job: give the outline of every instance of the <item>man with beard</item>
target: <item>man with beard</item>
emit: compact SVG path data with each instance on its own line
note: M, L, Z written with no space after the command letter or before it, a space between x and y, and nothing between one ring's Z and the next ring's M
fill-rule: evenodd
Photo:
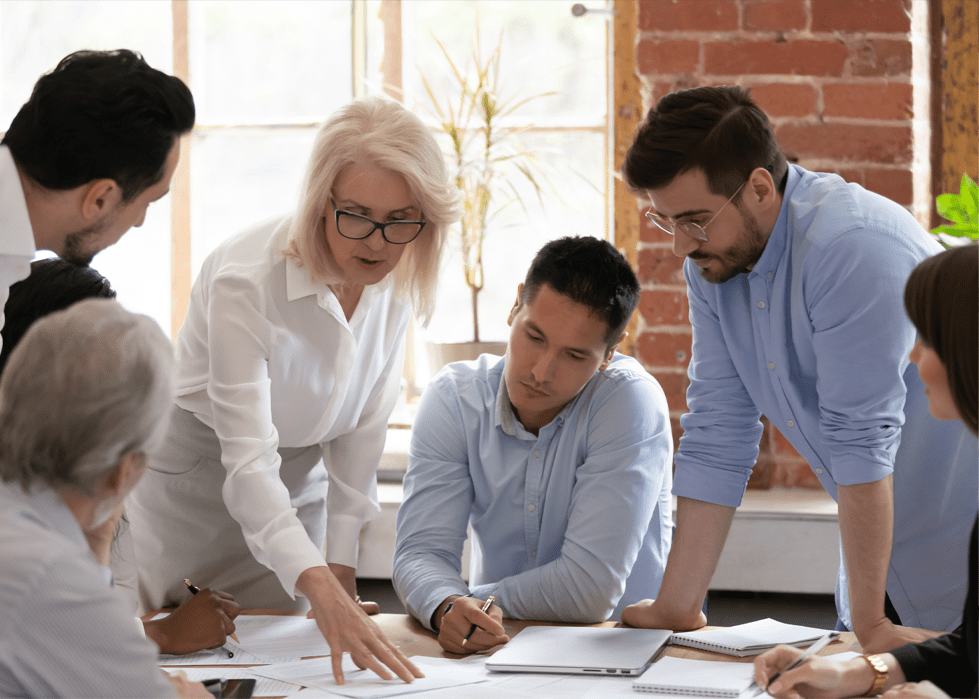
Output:
M803 456L839 506L842 560L836 592L841 627L854 630L865 652L880 652L957 627L967 583L965 548L977 509L976 443L961 427L932 419L917 370L907 359L916 335L901 306L904 283L916 263L942 249L903 207L834 175L810 172L786 162L765 113L738 87L703 87L667 95L649 113L625 159L623 173L632 188L649 196L649 221L672 236L674 253L683 258L693 336L684 430L677 453L674 492L678 497L677 531L658 597L626 608L621 619L635 626L688 629L705 625L702 602L758 452L763 413Z
M79 264L87 264L97 252L115 243L130 227L142 225L148 205L166 195L179 157L179 136L191 130L196 114L190 90L177 78L149 67L139 54L126 50L110 51L80 51L63 58L56 68L39 79L29 100L15 116L0 145L0 308L5 304L10 284L27 277L35 250L46 249Z

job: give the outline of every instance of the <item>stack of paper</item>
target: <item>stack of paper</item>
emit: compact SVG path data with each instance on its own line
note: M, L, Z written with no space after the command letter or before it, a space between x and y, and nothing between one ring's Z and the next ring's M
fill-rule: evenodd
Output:
M671 643L740 657L757 655L779 644L783 644L801 647L810 645L824 635L828 631L811 627L786 624L768 618L730 627L701 631L674 633L671 638Z

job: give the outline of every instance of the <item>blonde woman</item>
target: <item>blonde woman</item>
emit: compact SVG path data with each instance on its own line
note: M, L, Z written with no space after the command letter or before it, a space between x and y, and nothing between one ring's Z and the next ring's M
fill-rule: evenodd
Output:
M226 241L207 258L195 283L188 314L177 341L177 402L165 450L133 497L129 510L145 604L152 608L180 602L188 595L179 580L230 592L244 608L309 609L330 645L339 683L341 651L349 651L357 663L387 677L383 664L407 681L418 672L366 616L377 605L359 604L354 576L361 525L378 512L375 477L389 418L399 392L404 336L412 309L425 322L433 310L437 271L448 227L458 218L458 205L437 143L421 121L397 103L369 97L344 106L323 125L314 145L301 200L293 218L258 226Z

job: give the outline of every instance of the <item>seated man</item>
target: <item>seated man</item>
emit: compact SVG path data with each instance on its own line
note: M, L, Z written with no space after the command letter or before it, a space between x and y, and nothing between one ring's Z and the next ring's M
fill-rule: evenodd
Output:
M107 569L99 565L125 496L144 473L146 456L156 447L167 426L172 391L170 343L152 319L127 312L114 301L87 300L37 321L11 355L0 383L0 571L0 696L33 697L132 697L211 696L199 683L171 681L156 667L156 647L142 636L120 597L110 587Z
M393 583L409 612L438 633L441 646L452 652L474 652L508 640L499 621L504 617L594 624L618 615L627 604L658 592L671 541L671 431L665 395L656 381L632 358L615 353L640 294L638 281L625 259L606 241L584 237L554 240L538 251L507 320L511 330L506 357L451 364L431 382L422 400L414 426L398 526ZM461 578L461 557L468 523L473 533L469 586ZM487 614L480 611L489 594L496 599ZM462 641L473 624L479 628L463 647Z

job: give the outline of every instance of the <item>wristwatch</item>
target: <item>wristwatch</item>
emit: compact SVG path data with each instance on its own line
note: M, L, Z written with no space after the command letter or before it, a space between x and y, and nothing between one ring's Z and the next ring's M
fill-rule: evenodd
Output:
M862 657L866 660L873 670L875 674L874 682L871 687L864 696L877 696L881 694L888 677L888 667L882 658L878 655L866 655Z

